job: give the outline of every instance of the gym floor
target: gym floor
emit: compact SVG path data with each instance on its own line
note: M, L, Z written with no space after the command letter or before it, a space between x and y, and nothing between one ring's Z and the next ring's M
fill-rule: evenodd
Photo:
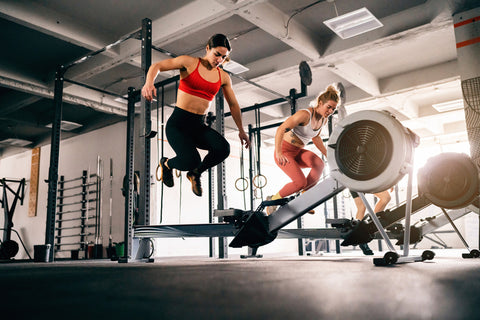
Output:
M460 250L437 250L435 259L422 262L398 264L386 267L373 266L372 257L361 256L357 253L351 254L296 257L267 257L259 259L243 259L232 257L225 260L195 257L167 258L157 258L154 263L133 262L122 264L108 260L59 261L52 263L40 263L20 262L0 264L0 278L1 312L17 319L250 319L478 319L480 300L480 259L462 259ZM419 255L421 251L412 250L410 255Z

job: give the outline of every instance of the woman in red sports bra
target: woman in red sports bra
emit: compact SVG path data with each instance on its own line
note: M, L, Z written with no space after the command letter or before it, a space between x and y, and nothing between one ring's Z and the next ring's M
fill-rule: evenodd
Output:
M146 100L150 101L157 96L154 80L159 72L178 69L180 73L180 81L178 90L176 106L166 125L166 133L169 143L176 154L173 158L161 158L159 165L162 172L160 177L166 186L170 187L174 185L172 170L188 171L187 178L192 182L192 191L198 196L202 195L200 179L201 173L218 164L227 158L230 152L230 146L226 139L216 131L205 124L204 119L210 103L221 88L230 109L232 117L239 130L239 138L247 149L250 145L249 139L243 128L240 107L234 94L229 75L219 67L230 54L231 48L228 38L221 34L216 34L209 39L206 48L206 54L201 58L184 55L174 58L161 61L151 65L148 71L145 84L142 89L142 95ZM208 150L207 154L202 161L197 149Z

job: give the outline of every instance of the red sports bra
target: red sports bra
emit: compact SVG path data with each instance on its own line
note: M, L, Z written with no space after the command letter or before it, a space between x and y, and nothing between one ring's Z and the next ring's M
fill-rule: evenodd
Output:
M201 60L199 57L199 61L194 71L184 78L180 80L179 85L179 89L187 93L207 100L212 101L215 96L219 90L221 86L221 75L220 71L218 67L217 68L219 75L219 80L216 82L210 82L202 78L198 70Z

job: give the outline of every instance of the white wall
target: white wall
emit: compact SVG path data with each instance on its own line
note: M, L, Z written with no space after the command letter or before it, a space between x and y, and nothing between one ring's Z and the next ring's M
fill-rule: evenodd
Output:
M82 170L89 170L94 174L97 166L97 156L101 157L105 164L105 175L102 194L103 198L102 209L103 243L108 243L109 219L109 159L113 157L113 170L114 174L113 183L113 241L122 241L123 235L124 198L121 193L122 182L125 169L125 157L126 123L122 122L96 131L62 141L60 145L59 168L59 176L64 175L66 180L82 176ZM33 257L33 245L45 244L45 234L48 184L44 182L48 179L50 155L50 145L41 148L37 212L37 216L28 218L28 201L30 189L30 175L31 151L29 150L11 157L0 159L0 177L23 178L27 179L25 194L25 200L23 206L18 205L13 216L14 227L20 234L31 256ZM15 258L20 259L28 257L22 247ZM21 245L16 236L12 233L12 239ZM0 222L3 227L3 214Z

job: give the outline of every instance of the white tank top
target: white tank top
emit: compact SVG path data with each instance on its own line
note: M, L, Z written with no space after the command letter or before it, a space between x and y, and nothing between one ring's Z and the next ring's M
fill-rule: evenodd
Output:
M297 126L292 129L292 131L303 143L305 145L313 139L311 138L313 138L319 134L325 123L325 118L320 119L321 123L321 124L319 128L315 130L313 128L313 122L315 122L313 118L313 115L310 109L302 109L306 111L310 114L310 119L309 123L303 126ZM318 125L319 122L314 123Z

